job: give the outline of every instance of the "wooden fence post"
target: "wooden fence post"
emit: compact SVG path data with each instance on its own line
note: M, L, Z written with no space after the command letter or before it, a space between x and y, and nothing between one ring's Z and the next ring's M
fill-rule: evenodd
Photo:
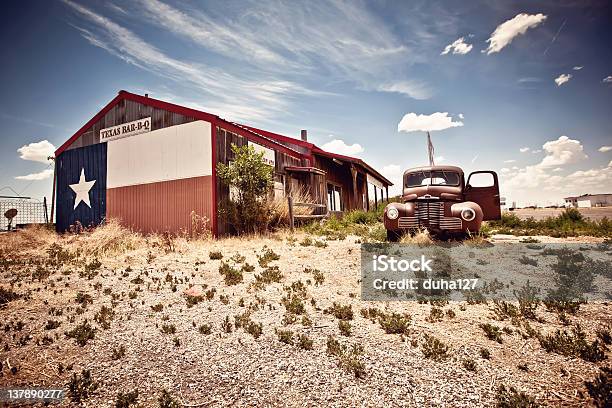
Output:
M293 205L293 199L289 194L288 199L288 204L289 218L290 230L293 234L294 230L294 224Z

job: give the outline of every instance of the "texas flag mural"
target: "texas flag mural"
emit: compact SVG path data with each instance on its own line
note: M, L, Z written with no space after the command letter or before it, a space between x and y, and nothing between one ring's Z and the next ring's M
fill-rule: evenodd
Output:
M85 227L97 225L111 218L116 218L125 225L145 232L188 231L191 225L191 213L212 218L212 179L211 124L205 121L196 121L144 133L140 133L83 147L66 150L57 157L57 231L64 232L78 221Z

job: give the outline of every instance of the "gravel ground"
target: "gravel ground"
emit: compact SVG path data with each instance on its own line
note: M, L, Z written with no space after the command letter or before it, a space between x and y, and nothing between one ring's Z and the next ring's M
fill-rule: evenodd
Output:
M22 294L30 290L31 296L11 301L0 309L2 373L0 387L33 386L66 388L72 375L88 368L100 387L81 405L89 407L114 406L118 393L138 389L138 407L158 406L157 398L163 388L186 406L410 406L470 407L495 406L496 389L502 384L528 393L544 406L584 406L589 403L583 382L596 376L599 367L610 363L593 363L544 351L535 338L523 338L509 320L496 321L489 305L454 302L441 307L456 314L436 322L427 321L432 305L413 302L364 302L360 300L360 245L357 237L327 242L327 247L301 246L304 235L298 232L293 240L286 234L250 239L227 239L215 241L143 240L123 251L104 250L96 253L101 265L92 278L80 277L84 262L41 267L51 275L38 280L30 278L51 243L57 240L64 249L81 249L91 263L91 242L83 245L78 238L63 238L4 235L0 238L0 259L5 260L0 285ZM584 305L576 316L568 316L572 323L581 323L592 340L596 329L612 325L612 308L609 303L597 302ZM285 325L284 287L298 281L304 282L307 294L304 305L312 325L303 325L300 316L295 323ZM412 315L408 334L386 334L377 322L362 316L359 310L370 307ZM357 359L363 363L366 372L360 379L335 356L327 354L328 335L351 348L355 343L364 349ZM256 257L268 248L281 256L273 262L283 274L282 281L257 289L251 285L263 270ZM262 324L263 332L257 339L240 327L228 333L223 328L223 320L251 310L250 321ZM223 261L239 267L245 262L256 267L238 285L227 286L218 270ZM335 302L351 306L354 316L351 336L341 334L336 317L324 311ZM450 347L448 358L438 362L423 356L425 335L433 335ZM81 347L63 334L87 319L97 330L94 338ZM558 317L541 306L532 326L546 334L563 327ZM312 351L280 342L275 329L286 329L309 336L313 343ZM512 334L503 333L503 344L487 339L478 324L487 322L512 329ZM215 288L214 297L187 307L185 290L202 293ZM94 317L103 305L113 308L114 318L106 330ZM93 302L81 310L75 300L78 292L90 295ZM308 268L321 270L325 279L317 286ZM125 356L113 360L113 349L125 346ZM44 330L50 319L62 322L58 329ZM201 335L197 327L210 323L213 332ZM162 325L175 325L175 334L162 334ZM474 359L476 372L464 369L464 361ZM221 251L224 260L210 260L210 251ZM228 259L237 253L247 258L241 264ZM490 350L490 360L480 357L481 347ZM492 240L503 242L521 237L499 237ZM16 374L10 374L8 366L17 367ZM161 311L151 309L156 304L164 305ZM19 331L15 325L19 320L25 324ZM60 405L70 406L69 398ZM61 309L61 316L50 315ZM18 259L16 265L6 259Z

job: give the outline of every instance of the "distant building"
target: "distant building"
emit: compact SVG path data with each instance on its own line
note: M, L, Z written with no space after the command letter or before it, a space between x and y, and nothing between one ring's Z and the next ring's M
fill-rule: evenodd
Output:
M583 194L585 195L568 197L564 198L566 207L570 207L578 208L599 207L603 207L612 206L612 194Z

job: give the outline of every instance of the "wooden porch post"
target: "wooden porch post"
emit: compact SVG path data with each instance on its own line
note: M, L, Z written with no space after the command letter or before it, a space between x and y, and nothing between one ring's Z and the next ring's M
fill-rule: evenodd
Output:
M388 204L389 202L389 197L388 186L385 186L386 192L386 200Z
M354 207L350 209L354 209L358 208L358 201L357 180L357 171L354 165L352 163L350 169L351 170L353 186L353 200L352 207Z

